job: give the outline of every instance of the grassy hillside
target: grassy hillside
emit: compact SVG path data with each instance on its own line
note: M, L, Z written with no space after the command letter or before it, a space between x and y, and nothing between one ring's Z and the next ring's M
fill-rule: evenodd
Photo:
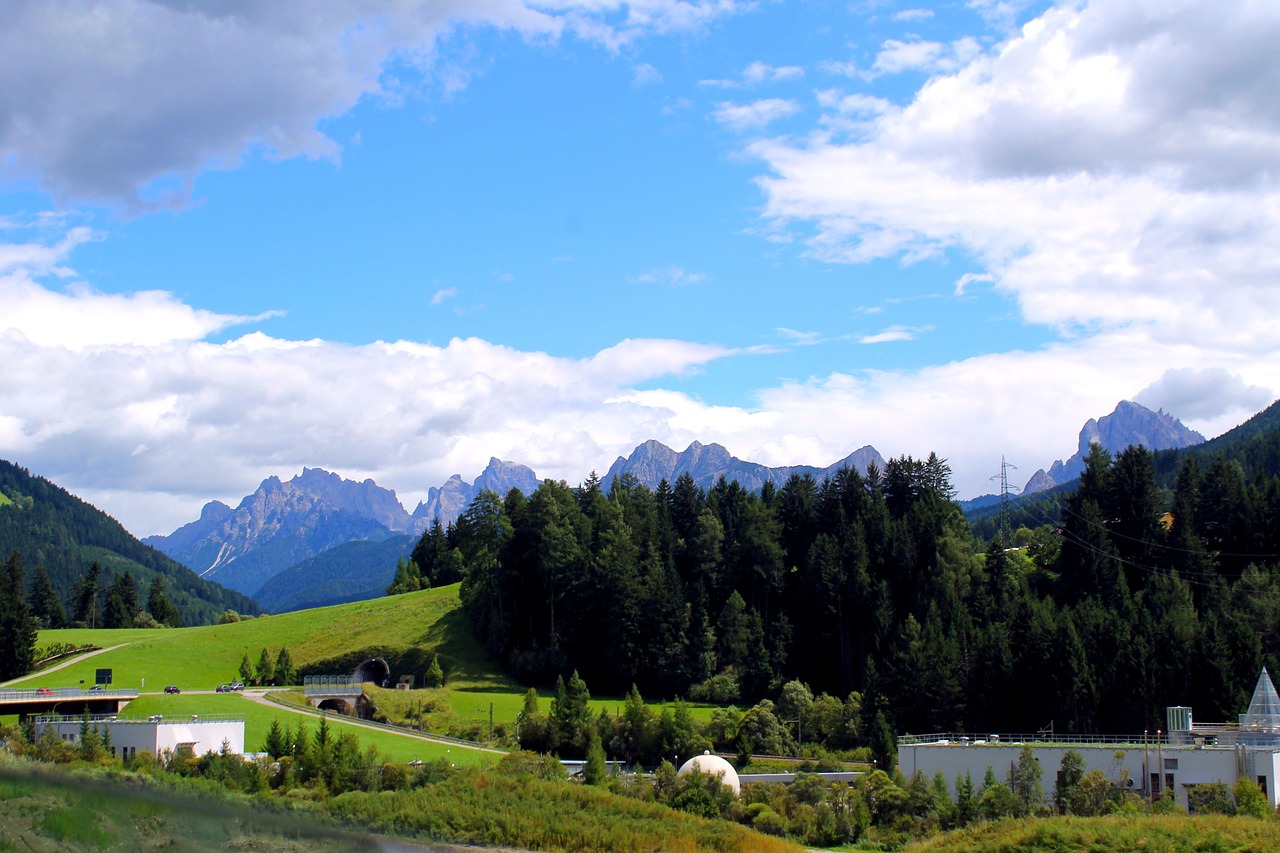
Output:
M1138 815L1134 814L1095 818L1051 818L981 824L967 829L955 831L907 846L902 853L1068 853L1221 853L1225 851L1280 851L1280 822L1242 817L1211 816L1199 817Z
M128 689L158 688L172 683L186 690L209 689L234 679L244 653L256 662L263 647L274 653L286 645L299 669L351 657L362 659L373 655L396 659L415 649L438 654L453 683L474 688L514 688L472 639L460 616L457 585L406 595L251 619L235 623L176 629L130 629L112 630L68 629L41 631L38 643L92 644L111 649L56 672L30 675L23 683L51 686L75 685L82 679L90 684L96 668L112 668L116 685ZM334 665L333 673L351 673Z
M295 853L302 850L375 851L387 848L370 837L323 825L315 816L297 816L253 808L229 799L212 799L206 790L198 799L191 793L133 784L124 786L113 780L17 766L0 766L0 850L80 851L93 850L169 851L252 850L267 853Z

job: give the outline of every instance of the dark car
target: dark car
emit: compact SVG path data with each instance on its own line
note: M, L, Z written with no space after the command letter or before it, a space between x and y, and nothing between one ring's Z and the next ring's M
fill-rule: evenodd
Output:
M164 688L164 693L169 694L177 694L181 692L179 687L175 685L169 685Z
M88 688L89 691L94 692L99 692L105 689L102 685L96 684Z
M230 685L222 684L224 685L219 685L216 689L216 693L224 693L231 692L232 689Z

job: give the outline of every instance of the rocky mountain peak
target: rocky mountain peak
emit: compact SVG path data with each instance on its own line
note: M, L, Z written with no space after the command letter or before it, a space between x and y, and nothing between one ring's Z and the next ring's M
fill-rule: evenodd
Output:
M1120 402L1112 413L1099 419L1090 418L1080 430L1077 452L1066 460L1055 461L1047 471L1040 469L1029 480L1023 490L1023 494L1041 491L1073 480L1084 471L1084 459L1095 442L1114 455L1128 447L1140 445L1150 450L1179 449L1205 442L1204 436L1182 424L1180 420L1163 410L1153 411L1137 403L1125 400Z

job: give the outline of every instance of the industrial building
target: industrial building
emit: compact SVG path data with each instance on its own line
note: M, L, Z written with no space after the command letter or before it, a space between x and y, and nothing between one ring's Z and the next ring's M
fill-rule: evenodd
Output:
M982 735L945 733L898 738L899 770L908 778L920 771L930 778L940 771L954 796L956 780L968 773L975 784L980 784L990 766L999 780L1005 780L1024 746L1030 747L1042 770L1041 784L1048 797L1055 791L1063 754L1072 749L1083 757L1086 772L1097 769L1118 784L1154 799L1170 791L1180 805L1188 808L1188 790L1198 784L1221 782L1231 786L1241 778L1256 782L1274 807L1280 805L1280 695L1263 667L1247 712L1239 715L1238 723L1195 723L1189 706L1169 707L1166 713L1168 730L1129 735L1059 736L1042 733L1031 735Z
M198 756L211 751L217 753L225 749L236 754L244 754L244 719L219 715L157 715L139 718L125 718L112 715L80 716L38 716L34 723L34 733L37 740L50 730L60 739L70 743L78 743L82 727L87 724L101 736L108 738L113 755L127 760L143 750L159 756L166 752L175 753L186 748Z

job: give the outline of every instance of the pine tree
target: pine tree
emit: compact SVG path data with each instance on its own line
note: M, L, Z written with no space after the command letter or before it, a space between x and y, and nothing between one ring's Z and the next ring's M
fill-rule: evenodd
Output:
M30 602L31 612L39 621L42 628L62 628L65 623L65 615L62 604L42 563L37 565L32 577L30 588Z
M429 666L424 675L424 685L428 687L439 687L444 685L445 681L445 676L438 659L438 655L433 655Z
M182 620L179 612L167 597L163 578L157 574L150 587L148 597L147 610L156 621L169 627L182 627Z
M602 785L606 780L608 775L606 758L599 732L593 727L588 734L588 743L586 763L583 769L583 779L586 784L593 785Z
M274 670L274 682L280 686L290 686L296 681L296 670L292 662L291 656L287 648L282 646L276 658Z
M33 667L38 622L31 614L24 593L22 557L15 549L0 574L0 682L26 675Z
M267 648L262 648L256 670L259 685L266 686L272 684L275 676L275 672L274 661Z
M93 628L102 627L100 623L98 598L100 590L99 588L101 568L96 561L91 563L89 567L77 582L73 593L74 607L74 620L86 627Z

